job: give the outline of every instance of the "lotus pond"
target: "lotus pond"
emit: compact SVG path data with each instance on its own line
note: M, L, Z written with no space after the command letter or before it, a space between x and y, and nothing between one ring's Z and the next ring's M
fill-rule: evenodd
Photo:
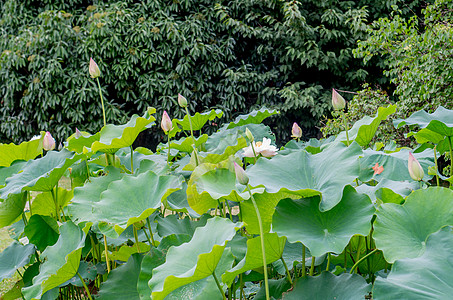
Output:
M431 114L421 111L404 120L393 120L396 127L408 127L418 144L412 149L371 142L379 125L396 111L396 106L390 105L359 121L351 128L329 139L300 141L298 127L293 127L294 138L278 150L273 132L261 122L279 112L265 108L237 118L210 135L201 133L203 125L223 116L220 109L186 116L182 119L156 120L156 111L150 107L142 116L134 115L127 124L119 125L106 124L98 133L77 132L64 142L61 149L46 151L53 143L44 132L35 139L19 144L0 144L0 227L8 227L14 241L0 253L0 280L16 276L18 281L2 299L241 299L450 299L453 293L453 191L449 188L452 179L438 169L437 160L452 153L453 112L441 107ZM155 152L145 148L132 146L139 133L157 124L166 132L168 142L158 146ZM69 183L62 187L63 178Z

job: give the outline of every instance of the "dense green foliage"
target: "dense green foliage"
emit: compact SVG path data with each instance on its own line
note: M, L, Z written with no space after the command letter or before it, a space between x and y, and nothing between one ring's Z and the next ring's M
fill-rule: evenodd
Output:
M156 1L103 1L63 0L31 1L5 0L0 6L0 80L1 116L0 140L18 142L29 138L39 130L50 130L60 141L74 132L75 128L92 132L98 131L102 124L101 110L95 83L87 73L89 57L94 57L102 71L101 82L107 100L108 122L122 123L133 113L141 111L148 105L168 110L171 116L182 117L183 111L172 108L176 102L178 92L190 99L190 111L201 111L211 108L221 108L228 119L261 106L273 107L283 111L281 117L273 122L276 134L284 138L288 137L292 122L296 121L305 128L305 134L312 134L319 119L330 112L330 91L332 87L355 90L368 74L360 60L352 58L352 51L356 46L356 40L366 40L366 23L385 15L391 10L391 5L399 5L404 15L411 14L410 8L418 12L421 1L413 1L409 4L396 0L326 1L310 0L302 1L252 0L210 1L206 0ZM216 123L211 123L203 130L210 133L218 128ZM164 136L154 131L154 145Z

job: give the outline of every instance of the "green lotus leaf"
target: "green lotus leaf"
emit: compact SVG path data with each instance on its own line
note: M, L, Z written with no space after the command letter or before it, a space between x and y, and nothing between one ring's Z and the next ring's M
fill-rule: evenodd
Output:
M24 285L24 283L22 279L15 283L15 285L2 295L2 300L12 300L21 299L22 295L21 290Z
M164 237L173 234L185 234L193 236L196 228L205 226L207 221L211 216L207 214L203 214L199 221L193 221L188 218L178 219L176 215L170 215L166 217L156 217L157 225L157 231L160 237Z
M301 149L305 149L308 152L312 154L316 154L322 152L322 147L326 147L325 146L333 141L333 136L327 139L319 140L312 138L308 141L307 142L292 140L290 141L285 145L283 150L279 151L280 156L281 155L285 155L289 154L295 150Z
M271 299L281 299L283 293L287 291L291 288L291 285L287 278L282 278L277 280L271 279L268 282L269 288L269 292ZM256 295L253 299L256 300L265 300L266 298L266 294L265 296L266 291L264 286L262 286L262 288L258 291Z
M139 242L138 244L139 248L138 250L137 245L136 243L131 246L125 245L121 246L119 250L118 251L114 251L110 254L109 255L109 259L119 261L124 261L124 262L128 261L132 254L143 253L150 251L151 247L151 246L145 243Z
M366 299L371 290L371 284L367 284L365 280L362 276L355 274L341 274L340 276L336 276L329 272L322 272L321 275L315 277L309 276L299 279L295 285L293 291L283 294L283 300L301 300L324 299L349 300L355 300ZM386 298L389 299L402 299L400 298Z
M163 175L168 173L167 157L162 155L154 154L144 154L134 151L133 158L134 173L136 174L143 173L150 170L159 175ZM119 155L117 156L122 164L127 170L131 171L131 157L130 152L125 155Z
M199 137L192 139L192 137L191 136L177 140L170 140L170 145L171 149L177 149L178 151L190 153L193 151L193 146L191 145L195 144L195 147L199 148L198 147L206 142L208 138L208 134L204 134ZM168 148L168 142L164 147Z
M9 197L1 202L0 203L0 228L11 225L11 224L15 223L22 214L27 200L27 197L25 193L20 194L14 194Z
M31 206L31 210L33 214L37 214L45 216L51 216L57 218L56 214L55 203L51 192L44 192L37 195L34 199ZM55 194L57 198L58 204L60 208L66 207L69 203L73 196L73 190L69 191L62 188L58 187L57 191Z
M149 124L156 120L153 116L149 116L148 118L140 117L137 115L133 115L130 121L123 125L115 125L109 124L103 127L100 132L100 136L99 141L95 141L92 143L91 150L95 152L99 151L109 153L115 153L118 149L131 146L137 137L139 133L146 129Z
M124 176L118 168L109 167L104 170L108 175L99 177L93 177L83 186L74 189L74 196L71 202L67 207L68 213L72 220L77 224L81 222L90 222L97 223L96 217L93 212L93 204L100 201L102 192L106 190L112 181L120 180Z
M450 299L453 292L453 258L451 254L453 250L453 235L452 228L448 226L439 231L430 235L426 242L426 248L424 252L420 257L414 258L407 258L396 260L387 278L377 277L373 290L373 299L424 299L428 300L435 299Z
M99 202L93 202L92 207L93 212L88 221L95 222L104 222L110 226L114 226L115 232L119 235L130 225L145 219L151 215L156 209L160 208L162 200L175 191L181 188L181 183L180 178L171 175L167 176L160 176L150 171L135 176L131 175L126 175L120 180L112 182L105 191L101 193ZM109 236L114 238L114 235Z
M374 136L382 120L386 120L388 116L396 112L396 105L390 105L387 107L379 107L378 111L374 117L365 116L365 117L355 123L352 128L348 132L350 141L356 141L360 146L365 147L370 143ZM336 141L346 142L346 134L344 130L336 137Z
M35 252L35 248L33 244L22 245L15 241L13 241L9 246L0 253L0 282L6 278L10 278L17 270L26 265L30 262L30 256Z
M169 293L184 285L194 282L212 275L215 270L221 258L225 248L226 243L234 237L237 229L243 225L233 223L228 219L224 219L219 217L215 217L208 220L206 226L197 228L191 241L177 247L173 247L168 250L166 261L164 264L154 268L152 277L149 283L152 293L152 299L157 300L165 298Z
M287 265L288 269L292 269L296 265L302 261L302 244L297 242L295 243L291 243L287 240L285 244L284 251L282 255L284 260ZM274 269L281 275L286 275L286 270L281 260L278 260L273 263ZM306 249L306 259L309 259L311 255L308 249Z
M12 143L8 144L0 144L0 153L3 153L0 157L0 167L9 167L14 161L19 160L23 160L27 161L35 158L42 153L42 140L45 132L41 132L40 138L22 143L18 145Z
M191 116L192 128L194 131L197 130L201 130L204 125L205 125L207 121L211 120L211 121L215 119L216 118L221 118L223 115L223 111L219 110L221 109L215 109L217 110L212 109L211 111L202 113L198 113L198 112ZM189 119L187 115L185 115L183 119L174 119L172 120L173 124L173 126L180 125L182 129L187 131L190 130L190 126Z
M79 153L83 153L84 146L87 150L91 148L93 143L100 140L101 133L99 132L93 135L92 135L88 133L82 132L82 136L81 136L77 138L73 135L67 139L67 144L66 148L71 151L73 151Z
M168 196L163 202L163 204L166 209L170 209L171 211L182 212L187 213L192 217L198 218L200 215L191 208L188 202L187 197L187 183L184 181L182 184L182 189L175 192Z
M40 265L39 274L33 278L33 285L28 287L23 288L23 294L26 300L40 299L43 294L72 278L78 271L81 255L85 242L85 234L75 225L71 222L65 222L60 228L60 236L56 244L47 248L42 252L40 257L45 262Z
M247 240L247 249L246 256L233 268L225 272L222 276L222 280L228 287L233 282L236 276L249 270L258 268L263 267L263 261L261 247L261 237L259 236L254 238ZM286 240L286 237L280 237L275 233L264 233L264 245L266 256L266 262L269 264L281 258L284 248Z
M409 174L408 167L409 149L401 149L400 151L389 153L371 150L368 149L363 151L364 156L359 159L360 165L360 173L359 178L362 182L366 182L372 179L374 171L372 168L377 163L385 168L381 174L374 176L374 179L378 181L385 179L396 181L413 181ZM418 160L424 171L425 175L423 179L425 181L431 180L432 176L428 174L428 167L433 166L434 164L434 154L432 149L427 149L420 153L413 153L414 157Z
M264 107L259 110L254 110L250 113L238 116L233 122L231 122L227 125L227 129L231 129L232 128L249 124L259 124L265 119L273 115L278 114L280 112L274 109L269 109Z
M419 183L414 181L409 182L407 181L395 181L384 178L377 185L373 186L362 184L356 188L357 192L367 194L370 198L375 204L388 203L394 203L401 204L408 195L420 187Z
M55 187L67 168L80 159L84 155L75 154L64 149L58 152L56 151L50 151L42 158L28 161L24 167L22 172L14 175L6 180L6 187L0 189L1 198L6 199L11 194L18 194L24 191L50 191Z
M147 299L148 300L151 298L151 290L148 285L148 283L152 276L152 272L154 268L165 263L166 251L164 252L156 248L151 248L150 252L146 254L143 258L137 284L137 289L139 296L141 300Z
M98 273L98 271L97 266L92 264L91 262L87 262L82 260L79 265L78 271L77 271L82 278L86 281L93 281L96 277ZM76 275L69 280L59 286L60 287L66 286L70 284L74 286L80 287L84 287L78 275ZM99 272L102 274L104 273Z
M371 228L371 220L375 210L368 196L356 192L354 188L350 186L346 186L343 192L343 196L340 202L334 207L328 211L322 212L319 209L319 196L297 200L285 199L279 202L275 210L272 223L273 230L282 236L286 236L291 243L300 242L306 246L315 257L330 252L340 254L349 242L350 238L356 234L367 236Z
M269 159L260 158L255 165L248 168L247 173L250 179L249 184L254 187L264 186L267 193L274 194L284 192L288 194L292 194L302 197L307 197L317 195L322 195L322 199L319 205L321 211L329 210L337 204L341 199L341 191L357 177L359 173L359 168L358 157L363 153L360 147L357 143L353 143L348 147L341 143L337 143L332 145L320 153L314 155L310 154L304 150L297 150L287 155L282 156L278 155L269 160Z
M26 161L15 161L8 167L0 167L0 188L2 188L6 183L6 179L18 173L22 170L26 163Z
M46 216L42 216L37 214L33 214L30 218L27 225L25 226L24 231L25 235L28 237L29 241L37 247L39 251L43 251L47 246L52 246L57 242L59 235L59 229L56 219Z
M126 299L131 300L140 300L139 294L137 288L137 284L142 262L143 256L139 254L133 254L126 263L113 270L109 275L108 280L101 285L99 292L99 297L96 299L113 300L122 300Z
M443 136L452 137L453 135L453 123L452 121L453 111L445 108L441 106L439 106L434 113L428 113L423 110L418 111L412 114L409 118L405 119L398 119L393 122L396 128L400 128L406 125L418 125L421 129L426 128L430 130Z
M417 190L410 194L403 205L399 205L392 203L385 203L380 206L376 214L376 218L373 235L377 248L383 251L385 259L392 264L396 259L409 258L414 258L419 256L425 251L425 243L428 236L443 227L449 225L453 225L453 191L442 187L431 187L427 189Z
M218 288L216 284L215 280L213 276L209 276L207 277L180 287L169 294L164 298L167 300L172 300L189 299L193 300L216 299L220 300L224 298L223 297ZM226 248L215 270L216 277L220 278L223 273L227 270L231 268L234 261L234 259L230 249ZM227 286L223 286L222 289L226 291Z

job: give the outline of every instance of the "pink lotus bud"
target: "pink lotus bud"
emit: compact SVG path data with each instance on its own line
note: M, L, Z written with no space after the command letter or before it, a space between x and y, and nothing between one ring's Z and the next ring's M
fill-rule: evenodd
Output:
M187 107L188 103L186 98L180 94L178 94L178 104L181 105L179 106L184 108Z
M422 180L424 176L424 172L420 164L415 158L412 153L409 153L408 166L408 170L410 175L413 180L420 181Z
M162 130L166 133L172 129L172 122L167 112L165 110L162 117L161 126Z
M244 170L244 169L235 162L234 165L234 166L236 177L239 183L243 185L247 185L249 181L249 179Z
M302 135L302 130L299 125L295 122L294 121L292 128L292 137L298 139L300 139Z
M90 57L89 70L89 74L90 74L92 78L96 78L100 76L100 71L98 66L95 61L91 58Z
M78 138L82 136L82 133L76 128L75 134L75 138Z
M332 89L332 105L335 111L336 110L341 110L345 108L346 102L345 104L345 99L334 89Z
M47 131L44 137L43 142L43 149L47 151L50 151L55 149L55 147L56 143L54 139L51 135L50 132Z

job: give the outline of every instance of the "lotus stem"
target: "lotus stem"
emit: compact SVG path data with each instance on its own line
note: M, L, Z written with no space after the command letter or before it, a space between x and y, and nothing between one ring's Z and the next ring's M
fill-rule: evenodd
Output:
M89 299L92 300L92 297L88 288L79 272L75 273L77 274L81 281L84 287L86 292Z
M344 111L342 110L341 112L343 120L346 136L347 142L347 146L351 145L350 144L348 133L348 127L346 117Z
M217 286L224 300L226 300L225 293L224 293L222 288L220 284L218 279L217 278L215 274L215 269L214 272L212 274L215 280Z
M154 240L152 231L149 219L149 218L150 217L146 218L149 232L150 233L150 237L152 242L153 247L155 247L155 242Z
M370 256L377 251L379 250L377 248L375 249L374 250L370 252L366 255L361 258L354 264L349 273L351 274L353 273L355 268L365 259L366 259Z
M106 117L104 104L101 88L99 80L99 78L95 78L97 79L97 81L99 92L100 97L101 101L102 108L103 114L103 123L105 127L106 125Z
M285 268L287 275L287 277L291 285L293 285L293 282L290 274L286 263L283 257L282 255L281 260Z
M451 178L453 175L453 155L452 146L451 137L448 137L449 146L450 158L450 174L449 174ZM452 184L450 182L450 188Z
M138 238L137 229L134 224L133 229L134 238L136 243L136 247L139 254L141 252L140 249L139 242Z
M266 300L270 299L268 282L267 265L265 253L264 236L262 222L259 210L252 193L248 185L247 184L247 188L250 195L250 198L254 206L255 211L257 216L260 233L261 248L263 261L264 279L265 282Z
M61 217L59 213L58 204L58 197L57 199L58 195L57 192L54 187L51 191L51 192L55 207L56 218L61 222Z
M328 255L328 259L326 269L327 273L329 271L331 259L331 254L329 251Z
M133 155L134 149L133 151L133 147L132 145L130 146L131 152L131 173L134 174L134 168L133 159Z
M306 261L305 263L306 255L306 250L304 245L302 243L302 277L305 277L306 275Z
M311 267L310 268L309 275L312 276L313 276L314 272L315 262L315 257L312 255Z
M106 263L108 272L109 274L111 270L109 262L108 253L107 240L105 235L104 234L103 239L104 239L105 251Z
M170 136L169 131L167 137L169 138L167 139L168 145L167 161L167 165L169 168L170 169L169 163L170 159Z
M356 261L355 259L356 263L360 260L360 255L361 251L360 250L362 241L362 237L360 236L358 236L358 243L356 257Z
M251 142L251 145L250 143L254 156L254 162L256 165L257 160L257 156L253 145L253 142Z
M438 168L437 153L437 145L435 145L434 148L434 156L435 160L436 174L436 181L438 187L440 185L439 180L439 172Z

